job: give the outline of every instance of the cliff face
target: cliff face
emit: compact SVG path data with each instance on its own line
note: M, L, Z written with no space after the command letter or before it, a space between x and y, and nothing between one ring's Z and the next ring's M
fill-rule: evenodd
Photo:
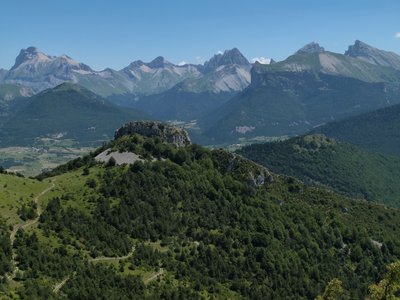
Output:
M150 137L159 137L163 142L175 144L179 147L190 145L191 141L187 131L181 128L160 122L156 121L138 121L136 122L130 122L125 124L119 129L115 133L115 139L127 135L138 134Z

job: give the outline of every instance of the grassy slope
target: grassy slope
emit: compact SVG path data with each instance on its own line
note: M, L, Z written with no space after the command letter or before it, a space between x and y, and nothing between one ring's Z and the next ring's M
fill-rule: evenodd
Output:
M322 135L314 135L294 138L281 142L251 145L238 150L238 153L263 165L275 172L297 177L308 182L323 184L347 195L369 199L400 207L400 159L396 157L369 152L348 144L329 139Z
M21 207L22 204L33 200L35 196L39 194L43 190L49 186L49 182L38 182L40 181L15 176L11 175L0 174L0 215L6 220L9 225L15 225L16 223L21 221L17 213L17 209Z

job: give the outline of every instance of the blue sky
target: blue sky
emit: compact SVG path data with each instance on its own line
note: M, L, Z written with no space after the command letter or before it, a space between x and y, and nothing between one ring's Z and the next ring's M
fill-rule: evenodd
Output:
M318 42L328 50L342 53L357 39L382 49L400 53L400 37L396 38L396 33L400 33L400 0L375 1L365 0L281 0L277 1L241 0L118 0L110 1L70 0L66 1L48 0L0 0L0 34L2 41L0 48L0 68L10 69L21 47L36 46L47 54L56 55L66 54L97 69L108 67L119 69L138 59L149 61L160 54L176 64L182 61L193 63L207 59L218 51L238 47L247 58L266 57L282 60L307 43L313 41Z

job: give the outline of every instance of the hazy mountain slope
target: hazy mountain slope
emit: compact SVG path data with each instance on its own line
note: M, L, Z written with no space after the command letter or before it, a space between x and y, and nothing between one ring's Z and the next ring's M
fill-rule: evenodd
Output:
M382 276L385 264L398 258L400 246L398 241L400 218L398 210L344 198L320 188L307 187L292 178L272 174L266 169L247 160L222 150L210 150L194 145L180 148L164 143L162 138L135 135L120 137L87 157L73 161L53 172L54 177L42 178L42 182L53 186L38 203L43 206L43 213L39 219L40 225L16 236L15 250L18 265L25 277L16 293L30 298L37 293L51 297L53 287L67 279L59 292L60 297L75 298L81 296L116 298L169 298L173 296L193 299L202 297L290 299L313 298L320 293L331 278L337 277L342 280L350 298L364 298L369 284ZM99 165L93 157L107 148L113 151L133 151L147 160L129 166ZM3 289L9 291L16 285L12 282ZM162 158L153 162L152 157Z
M129 91L129 84L128 80L114 71L109 69L99 72L95 71L85 64L78 62L66 55L58 56L51 56L44 53L34 47L30 47L26 49L22 49L17 57L14 65L6 74L2 80L6 83L17 84L28 87L36 93L49 88L52 88L62 83L67 82L77 83L90 89L101 95L108 95L114 93L121 93Z
M184 82L186 89L190 91L210 91L215 93L222 92L234 92L241 91L250 84L250 70L252 66L249 62L237 48L233 48L222 53L214 55L209 61L205 62L202 70L205 76L196 81Z
M316 133L322 133L329 137L331 137L354 144L363 148L374 151L391 154L400 155L400 105L394 105L371 112L339 121L329 123L312 130Z
M6 102L10 102L16 98L23 97L28 97L32 95L32 91L25 87L16 85L8 84L0 84L0 100Z
M400 72L393 68L369 63L360 59L344 55L328 52L314 42L305 46L284 61L268 65L255 64L251 72L251 85L218 109L199 121L200 126L203 130L203 135L217 143L232 143L241 138L252 138L258 136L273 136L301 134L322 123L370 111L400 102Z
M13 113L13 111L17 109L26 97L30 96L34 93L28 88L10 84L0 84L0 127L3 122Z
M4 69L0 68L0 81L4 79L2 78L4 78L8 71Z
M204 135L220 142L233 142L242 137L269 136L277 136L301 134L322 123L366 112L388 105L387 90L384 83L368 83L354 79L322 74L317 75L310 72L276 72L265 74L247 89L233 98L208 116L202 119L200 123L205 130Z
M130 106L149 113L152 117L163 120L180 120L187 121L194 120L216 109L226 102L235 95L234 93L224 92L214 93L210 91L198 92L191 92L181 88L180 83L178 85L167 91L160 94L150 95L146 97L141 97L140 101Z
M0 69L0 82L20 85L28 87L37 93L45 89L54 87L64 82L76 83L100 95L105 96L130 94L135 95L144 95L157 94L167 90L185 80L202 78L198 81L190 81L191 91L195 90L219 92L236 91L243 89L250 83L250 64L236 48L217 55L204 65L187 64L183 65L176 65L159 56L147 64L139 60L133 62L123 69L118 71L108 68L101 71L97 71L82 63L76 61L67 55L57 56L48 55L33 46L26 49L22 49L16 59L14 66L8 71Z
M325 185L334 189L339 192L355 197L360 197L389 204L400 208L400 158L366 151L349 144L326 138L322 135L310 135L294 138L281 142L249 145L237 151L238 153L252 160L265 166L275 172L297 177L309 183L315 183Z
M178 83L188 78L196 78L200 76L199 66L190 64L180 65L175 65L168 61L163 57L159 56L149 63L145 63L141 61L136 61L120 71L124 74L131 80L133 85L131 92L137 94L142 94L146 95L151 94L156 94L169 89Z
M3 126L0 137L0 143L3 147L7 145L30 145L38 137L46 137L68 139L73 139L79 142L86 143L99 143L110 138L115 130L121 122L137 119L145 118L146 117L142 114L132 110L123 110L109 103L95 94L81 87L65 83L53 89L52 88L30 98L23 108L10 118Z
M263 74L269 72L277 72L288 71L293 72L312 71L312 72L353 78L369 82L389 82L400 83L400 71L387 64L372 63L364 58L356 57L351 56L349 52L345 55L326 51L316 43L316 50L307 50L308 45L307 45L285 60L274 64L266 65L256 64L254 70L255 74ZM369 47L384 55L385 51L377 49L367 45ZM306 50L301 50L305 48Z
M236 93L242 90L248 86L250 82L250 73L251 65L245 57L240 52L236 47L223 53L214 55L210 60L204 63L204 66L198 66L201 73L199 76L186 79L164 92L143 97L134 96L128 97L112 97L113 100L125 105L140 109L157 118L165 120L182 120L187 121L195 119L207 114L220 106L228 100Z

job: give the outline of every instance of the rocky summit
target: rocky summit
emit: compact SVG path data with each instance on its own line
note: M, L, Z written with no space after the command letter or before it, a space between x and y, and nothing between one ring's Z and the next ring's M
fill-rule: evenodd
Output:
M398 54L388 51L381 50L371 46L361 41L356 40L354 45L349 46L347 51L345 53L346 56L348 56L360 59L369 63L375 65L394 68L395 69L400 70L400 57Z
M115 139L126 135L130 135L137 134L149 137L159 137L164 142L174 144L180 147L190 145L191 141L187 131L182 128L160 122L154 121L137 121L135 122L131 122L124 124L121 128L116 131L115 135Z
M295 53L297 54L316 53L320 53L325 51L325 49L319 45L319 44L315 42L311 42L300 49Z

